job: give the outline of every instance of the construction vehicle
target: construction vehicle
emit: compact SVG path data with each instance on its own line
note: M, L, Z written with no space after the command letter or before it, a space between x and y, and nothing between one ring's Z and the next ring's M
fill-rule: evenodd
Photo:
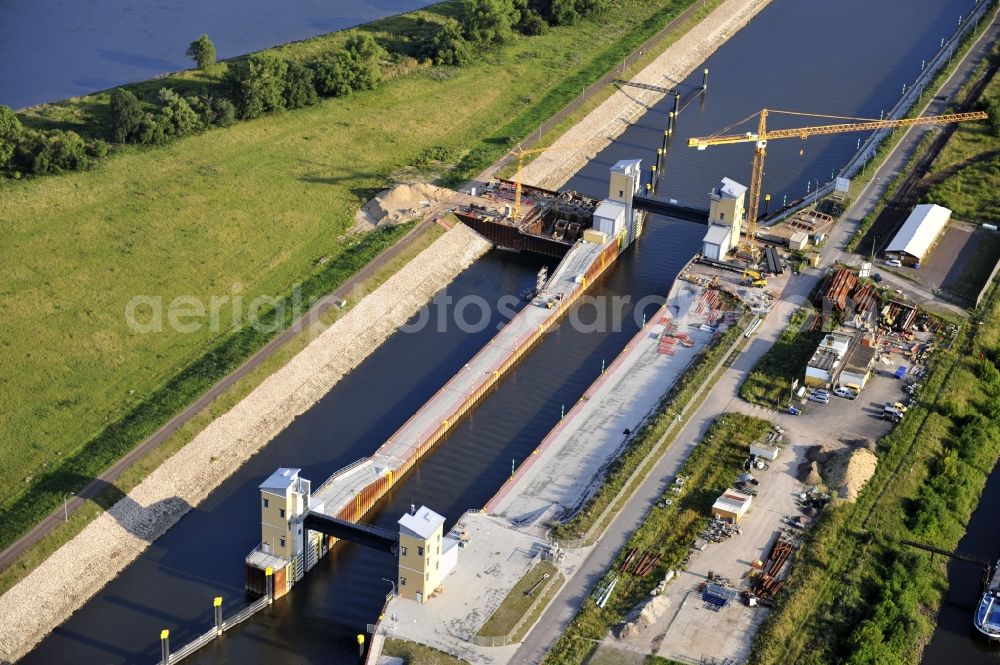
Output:
M741 274L741 285L762 288L767 286L767 278L759 271L751 269L745 269Z
M510 153L517 157L517 169L515 179L515 193L512 218L516 221L521 219L522 179L522 174L524 157L530 155L534 155L553 150L561 150L585 147L592 147L599 143L606 142L602 139L596 139L584 142L581 142L537 148L523 149L519 143L517 148Z
M703 150L710 146L746 143L754 143L755 148L749 192L745 239L740 241L740 249L756 262L760 252L756 240L759 204L761 194L767 143L770 139L797 138L805 139L810 136L914 126L918 125L943 124L988 119L987 113L981 112L962 113L891 120L878 120L829 115L763 109L722 131L744 123L758 116L757 133L747 132L740 134L717 134L706 137L696 137L688 139L688 146ZM773 113L800 116L830 118L855 121L847 123L774 130L767 130L766 123L768 115Z

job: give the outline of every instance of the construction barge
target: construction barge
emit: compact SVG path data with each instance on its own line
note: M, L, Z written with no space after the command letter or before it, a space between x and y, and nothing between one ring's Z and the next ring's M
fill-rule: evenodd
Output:
M609 197L601 202L577 195L527 187L526 213L518 220L505 200L510 196L509 183L501 181L486 193L498 206L468 206L454 211L458 218L501 248L563 258L545 282L540 281L531 301L508 324L374 453L334 473L313 492L310 481L299 478L297 469L282 469L261 485L262 539L245 559L247 591L281 597L310 570L340 537L347 536L391 549L394 541L391 535L363 525L350 529L429 451L466 415L568 310L642 232L643 215L631 203L641 184L641 160L623 160L611 167Z
M605 229L600 220L618 212L622 202L611 199L602 202L571 191L560 192L522 184L521 200L517 204L517 182L502 179L490 184L484 194L494 205L472 205L454 210L457 218L499 248L517 252L527 252L551 258L563 258L578 241L583 240L593 243L602 243L609 238L598 235L615 236L614 228ZM628 246L641 230L640 226L630 236L623 239L623 247ZM522 205L526 208L525 214L519 218L515 211ZM628 206L633 204L629 196Z

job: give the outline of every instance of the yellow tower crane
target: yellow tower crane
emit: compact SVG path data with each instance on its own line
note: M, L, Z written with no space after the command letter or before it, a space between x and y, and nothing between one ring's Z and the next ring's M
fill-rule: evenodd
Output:
M720 133L706 137L689 138L688 146L702 150L711 146L754 142L755 148L749 192L746 239L741 245L754 260L758 255L756 239L758 212L767 142L772 139L797 138L805 139L811 136L933 124L941 124L988 119L987 113L981 112L961 113L892 120L878 120L762 109L759 113L753 114L736 125L741 124L759 115L757 133L731 134L727 135ZM767 130L766 123L769 112L800 116L831 118L854 121L846 123L773 130Z
M521 220L522 176L524 156L539 154L548 151L570 149L584 147L590 147L605 141L602 139L595 139L590 141L551 146L539 148L523 149L519 143L517 148L510 153L517 157L517 170L515 178L515 196L513 210L513 220Z

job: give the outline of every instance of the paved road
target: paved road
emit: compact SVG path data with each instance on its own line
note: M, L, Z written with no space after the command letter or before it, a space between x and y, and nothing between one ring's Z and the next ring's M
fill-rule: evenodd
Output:
M919 143L927 128L914 127L909 129L872 178L831 234L819 266L790 281L775 308L758 330L753 340L721 378L700 408L692 415L671 446L625 507L615 518L575 575L552 602L527 636L511 661L515 663L537 663L542 661L619 551L642 522L655 501L661 496L693 448L716 417L726 411L754 411L738 397L738 389L746 375L776 340L793 310L806 300L807 295L829 267L838 261L857 262L858 256L845 252L843 248L857 230L860 220L871 210L884 194L887 184L904 166ZM951 97L1000 35L1000 26L995 20L936 94ZM920 115L943 113L947 102L932 99Z
M425 219L394 245L384 251L330 294L319 300L300 318L274 338L241 365L223 378L194 402L172 418L157 431L80 490L66 505L66 510L71 513L115 482L128 467L148 454L177 430L198 414L216 398L270 357L299 332L305 329L309 322L317 320L341 299L347 297L355 286L364 282L413 243L433 221ZM7 567L24 552L64 521L64 506L59 507L27 533L0 553L0 569Z

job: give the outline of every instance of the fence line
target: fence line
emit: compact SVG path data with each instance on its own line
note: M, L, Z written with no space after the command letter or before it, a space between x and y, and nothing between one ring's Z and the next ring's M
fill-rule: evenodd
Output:
M474 645L482 647L495 647L506 646L515 642L514 637L521 629L540 603L553 584L562 577L561 572L557 570L556 574L551 576L541 587L536 590L536 594L523 614L507 634L499 636L483 636L476 634L471 637L471 641ZM536 556L528 567L525 575L531 572L540 559Z
M920 98L925 87L952 58L961 41L971 29L975 28L985 12L996 0L978 0L971 13L962 22L927 63L912 83L904 87L904 91L893 107L884 115L886 119L902 119ZM873 158L879 145L896 130L886 128L874 131L861 143L860 147L838 174L842 178L851 178L864 168L869 160ZM835 187L835 180L824 184L812 194L807 196L766 220L769 226L793 214L833 192Z

